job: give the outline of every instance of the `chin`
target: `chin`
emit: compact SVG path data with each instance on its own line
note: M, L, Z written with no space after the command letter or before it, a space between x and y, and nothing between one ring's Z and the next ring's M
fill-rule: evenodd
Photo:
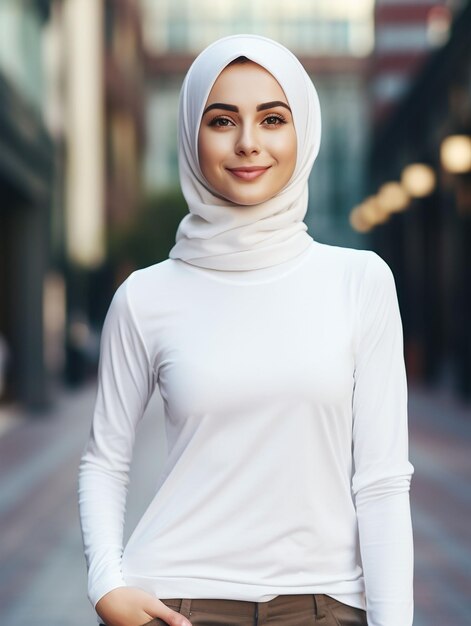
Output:
M254 206L259 204L265 201L268 198L261 198L263 199L250 200L252 201L247 200L235 199L231 199L230 201L239 206Z
M226 199L235 204L242 206L252 206L257 205L264 202L268 200L276 194L271 195L245 196L236 195L230 197L226 196Z

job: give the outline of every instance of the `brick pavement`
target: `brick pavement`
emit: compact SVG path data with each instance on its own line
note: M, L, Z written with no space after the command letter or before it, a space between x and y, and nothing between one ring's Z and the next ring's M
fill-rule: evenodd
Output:
M53 411L46 416L23 416L11 425L11 418L0 415L0 623L10 626L84 626L97 624L95 614L86 597L86 575L78 519L76 479L79 460L88 431L95 394L94 384L75 392L62 393ZM460 405L445 391L431 392L415 387L409 393L411 460L416 469L412 483L411 498L415 545L415 626L464 626L470 622L471 606L471 534L469 520L471 497L470 477L471 407ZM154 479L165 456L161 397L156 393L138 430L132 467L125 535L126 540L151 497Z

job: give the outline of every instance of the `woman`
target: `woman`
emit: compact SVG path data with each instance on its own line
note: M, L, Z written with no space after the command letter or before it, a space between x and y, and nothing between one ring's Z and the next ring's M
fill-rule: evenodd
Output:
M413 610L413 563L409 489L414 468L408 460L407 388L400 314L392 271L377 253L321 244L308 235L304 221L308 197L308 177L320 147L321 119L317 91L297 58L280 44L255 34L223 37L202 51L191 67L182 86L179 114L179 164L182 189L189 206L167 260L135 272L117 289L103 327L98 392L90 436L79 469L79 507L89 579L88 595L103 625L112 626L169 625L176 626L242 625L305 626L321 622L325 625L411 626ZM122 551L126 490L136 428L157 384L164 400L169 455L158 482L156 494Z

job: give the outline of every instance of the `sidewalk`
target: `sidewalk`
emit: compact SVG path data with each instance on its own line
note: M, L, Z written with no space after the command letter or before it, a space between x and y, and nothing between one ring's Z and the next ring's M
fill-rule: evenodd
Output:
M417 387L409 393L410 458L416 469L411 486L411 505L415 544L415 626L431 626L447 624L458 626L470 624L471 604L471 458L470 454L471 434L471 406L459 403L445 390L431 392Z
M87 598L86 573L78 516L77 493L77 474L80 457L88 435L96 390L93 384L73 392L62 392L50 415L29 417L21 415L18 425L5 429L0 439L0 624L11 626L65 626L96 626L96 615ZM154 418L162 415L162 402L159 394L154 394L137 432L135 453L131 469L129 502L125 533L125 542L145 509L151 496L156 473L166 454L161 420Z
M0 427L0 532L0 623L10 626L64 626L96 626L95 614L86 597L86 572L78 520L76 482L79 459L88 434L96 389L93 384L78 391L62 393L53 411L45 416L0 418L8 426ZM471 441L471 407L461 406L445 392L409 388L410 457L415 469L411 491L411 500L415 545L415 626L464 626L469 623L471 579L471 527L469 523L471 498L471 469L469 449ZM129 494L125 541L143 512L152 494L154 478L166 454L164 441L162 399L155 393L137 433Z

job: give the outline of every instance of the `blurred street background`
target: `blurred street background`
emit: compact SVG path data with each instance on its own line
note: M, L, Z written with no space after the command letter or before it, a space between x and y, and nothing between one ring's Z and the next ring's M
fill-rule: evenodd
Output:
M471 623L471 1L463 0L0 0L0 624L11 626L94 626L97 618L86 597L86 572L78 520L76 485L79 458L89 432L94 402L101 327L114 290L135 269L163 261L174 243L176 227L187 211L178 183L176 131L178 96L182 80L194 57L212 40L234 33L256 33L276 39L295 52L311 76L319 94L323 121L321 148L310 181L310 201L306 222L313 239L333 245L372 249L385 259L394 272L401 309L408 380L411 461L416 468L410 489L415 542L415 626L464 626ZM165 453L162 402L157 390L138 431L128 502L126 538L149 502Z

